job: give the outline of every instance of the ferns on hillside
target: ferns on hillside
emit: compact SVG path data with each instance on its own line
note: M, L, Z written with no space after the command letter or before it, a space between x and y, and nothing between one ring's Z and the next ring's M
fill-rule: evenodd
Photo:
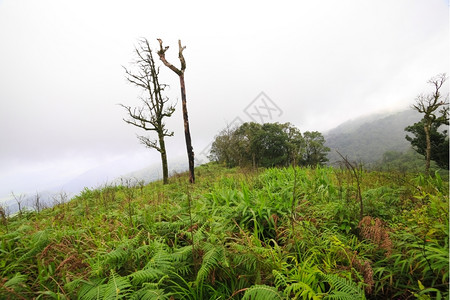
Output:
M345 278L340 277L334 274L322 274L322 276L326 282L330 284L331 288L329 293L325 297L324 299L343 300L362 300L366 299L364 289L360 287L355 283Z
M196 283L198 284L201 282L203 282L212 270L222 264L222 265L226 266L227 262L224 248L220 246L214 246L210 245L208 251L204 254L202 263L200 268L197 274Z
M367 200L377 204L371 206L372 221L367 216L358 233L357 206L338 191L351 195L352 184L344 178L335 178L333 169L297 169L298 192L293 202L294 169L269 169L260 173L223 169L216 165L200 167L209 178L200 178L192 190L191 220L186 199L186 186L180 181L165 185L153 183L143 188L143 192L133 200L135 226L127 227L129 214L120 210L125 190L120 187L115 189L116 195L106 195L102 200L98 191L87 191L69 203L39 213L13 217L8 222L8 230L0 223L0 299L45 298L74 299L294 299L364 299L364 292L373 299L448 297L448 197L442 183L436 181L436 188L423 179L419 190L409 174L401 181L393 181L376 172L366 173L361 184ZM388 223L378 223L375 217L382 218ZM383 255L388 251L393 253L389 256Z
M281 300L285 299L278 291L276 288L270 286L264 285L254 285L246 290L242 300L273 300L277 299Z

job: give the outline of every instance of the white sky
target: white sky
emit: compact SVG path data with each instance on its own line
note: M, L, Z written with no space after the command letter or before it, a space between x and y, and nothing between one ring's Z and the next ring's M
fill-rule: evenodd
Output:
M194 149L197 154L210 142L218 131L237 117L244 121L250 121L244 110L262 91L284 112L271 121L291 122L302 131L311 130L325 131L350 118L382 110L407 109L417 94L427 89L426 81L432 76L449 70L449 0L407 0L385 1L374 0L274 1L228 1L216 4L211 1L165 1L131 0L127 1L97 0L0 0L0 196L11 191L41 189L53 186L89 169L116 161L129 160L129 169L137 169L159 160L158 153L144 148L135 137L135 133L143 133L121 121L126 112L116 104L135 105L140 91L126 82L122 66L128 66L133 59L133 49L140 37L147 37L154 48L158 46L156 38L161 38L170 48L167 53L168 59L178 66L177 41L179 37L187 47L184 53L187 62L186 79L188 105ZM169 157L185 155L179 84L177 76L165 67L161 71L161 81L170 84L169 96L178 103L176 115L166 123L168 128L175 131L175 137L166 139Z

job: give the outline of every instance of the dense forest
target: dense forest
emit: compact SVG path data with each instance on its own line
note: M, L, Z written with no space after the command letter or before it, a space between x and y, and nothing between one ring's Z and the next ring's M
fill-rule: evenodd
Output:
M185 173L172 177L166 185L159 181L144 185L125 179L121 185L85 190L72 200L38 212L25 210L14 216L0 218L0 299L327 299L448 299L449 261L448 184L437 174L428 177L420 174L369 171L327 167L227 168L213 162L196 168L197 180L195 185L189 184Z

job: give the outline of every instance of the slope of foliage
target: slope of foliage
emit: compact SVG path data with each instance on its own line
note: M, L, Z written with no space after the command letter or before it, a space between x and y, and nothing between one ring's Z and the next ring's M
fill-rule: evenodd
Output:
M405 128L420 120L421 116L418 112L408 109L408 110L390 115L372 115L344 123L324 135L326 141L325 145L331 149L328 155L329 162L332 163L341 160L335 149L345 156L350 157L357 161L361 161L367 165L373 164L382 159L383 154L387 151L405 152L412 146L405 138Z
M213 163L197 168L197 184L187 185L186 175L173 176L167 186L158 181L145 186L120 185L94 190L87 189L70 202L37 213L29 212L4 220L0 226L0 299L316 299L402 299L406 298L429 299L448 297L449 248L448 241L448 185L438 176L427 178L423 176L375 172L362 172L361 184L365 218L359 220L359 204L356 200L356 183L348 171L329 168L289 168L252 171L244 169L225 169Z

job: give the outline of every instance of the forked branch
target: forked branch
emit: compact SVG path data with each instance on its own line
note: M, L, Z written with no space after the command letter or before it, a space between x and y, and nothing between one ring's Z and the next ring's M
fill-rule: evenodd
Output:
M166 56L165 58L165 53L169 48L169 46L163 47L163 42L161 39L157 39L160 45L160 49L158 52L160 59L163 63L166 66L174 72L179 76L183 75L186 68L186 63L184 57L182 53L183 51L186 47L181 45L181 40L178 41L179 49L179 57L181 64L181 69L179 69L167 61Z

